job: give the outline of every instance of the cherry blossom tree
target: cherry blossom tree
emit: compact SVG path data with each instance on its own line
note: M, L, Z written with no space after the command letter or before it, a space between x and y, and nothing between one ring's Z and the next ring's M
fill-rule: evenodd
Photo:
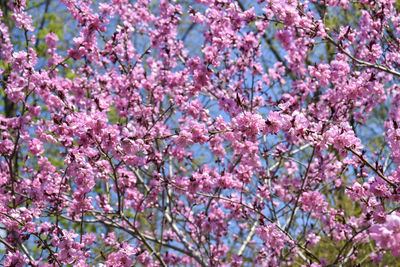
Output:
M392 0L315 0L307 1L279 0L253 1L211 0L182 1L118 0L107 1L63 0L55 4L13 0L2 3L0 27L0 70L2 99L0 110L0 223L3 230L0 238L3 266L320 266L370 266L399 264L400 252L400 127L400 2ZM39 6L44 6L46 16L36 17Z

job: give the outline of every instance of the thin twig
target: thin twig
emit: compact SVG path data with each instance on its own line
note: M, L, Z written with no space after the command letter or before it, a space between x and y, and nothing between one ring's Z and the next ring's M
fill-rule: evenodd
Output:
M371 169L381 178L394 188L396 188L396 185L387 178L385 177L383 173L382 173L376 168L367 160L359 153L357 152L353 149L349 147L346 148L353 153L355 155L366 165Z
M237 255L240 256L242 255L248 244L249 244L253 237L258 224L258 219L259 221L260 216L261 215L257 214L256 218L245 240L242 245L238 251Z

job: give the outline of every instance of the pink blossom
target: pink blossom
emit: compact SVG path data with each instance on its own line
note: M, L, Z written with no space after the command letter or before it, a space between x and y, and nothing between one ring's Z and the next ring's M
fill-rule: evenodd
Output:
M379 224L373 225L370 229L370 236L376 241L378 245L386 249L390 249L393 255L400 258L400 246L397 241L400 237L400 217L398 213L394 213L387 216L385 224Z

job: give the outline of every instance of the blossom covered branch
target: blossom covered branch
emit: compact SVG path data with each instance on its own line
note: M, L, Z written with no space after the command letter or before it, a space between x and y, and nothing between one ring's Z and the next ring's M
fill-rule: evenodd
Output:
M400 261L400 215L397 211L400 199L400 96L399 92L400 6L397 1L316 1L269 0L263 1L202 0L188 1L113 0L109 1L61 0L55 8L47 1L42 5L36 1L13 0L1 5L0 23L0 236L2 263L6 266L51 266L55 265L98 266L354 266L361 263L395 265ZM39 19L34 15L43 11L46 15ZM63 14L63 22L54 14Z

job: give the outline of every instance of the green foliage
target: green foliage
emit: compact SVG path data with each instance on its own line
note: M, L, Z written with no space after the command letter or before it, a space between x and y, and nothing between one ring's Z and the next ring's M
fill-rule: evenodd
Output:
M66 68L65 71L65 77L71 80L73 80L75 77L79 77L79 75L75 74L70 68Z
M120 118L119 113L114 106L110 106L108 113L107 111L108 118L110 123L115 124L118 122L119 118Z
M65 168L64 158L62 157L60 157L60 151L56 149L52 146L50 146L46 148L46 154L52 155L51 156L47 158L49 159L50 163L58 169L63 168Z

